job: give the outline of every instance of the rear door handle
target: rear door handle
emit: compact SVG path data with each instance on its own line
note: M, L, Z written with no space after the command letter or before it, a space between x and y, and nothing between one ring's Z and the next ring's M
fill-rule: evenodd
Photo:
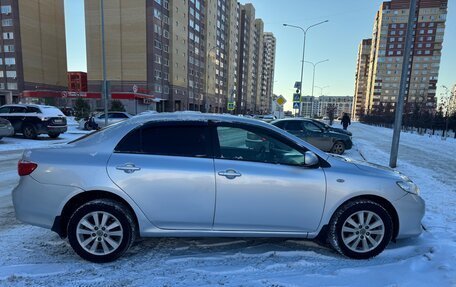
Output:
M236 171L232 169L227 169L229 170L217 172L219 176L223 176L227 178L228 179L233 179L242 175Z
M121 170L128 174L138 171L142 169L140 167L136 167L133 163L125 163L127 164L116 166L117 171L118 170Z

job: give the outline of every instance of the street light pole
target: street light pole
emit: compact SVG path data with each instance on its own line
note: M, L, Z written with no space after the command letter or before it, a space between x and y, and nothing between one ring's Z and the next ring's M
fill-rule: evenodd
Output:
M329 61L329 59L326 59L315 63L308 61L304 61L307 63L311 64L313 67L313 73L312 86L312 90L311 95L313 98L314 94L314 88L315 76L316 66L319 64Z
M320 89L320 96L324 95L323 94L323 91L325 88L329 88L330 86L329 85L321 87L319 86L314 85L316 86L314 87Z
M102 91L104 102L104 110L105 122L105 126L108 126L108 93L107 88L106 69L106 65L105 44L105 40L104 19L104 0L100 0L101 20L101 29L102 61L102 78L103 76L102 85Z
M397 101L395 115L394 128L391 151L389 166L394 169L397 165L397 161L399 144L402 122L403 110L405 94L407 87L407 77L410 77L412 75L408 75L409 67L410 55L412 51L412 43L413 37L414 22L416 15L416 0L411 0L410 3L409 14L406 37L405 46L403 57L401 76L399 91L399 95Z
M306 38L307 32L309 29L324 23L329 22L329 20L324 20L326 21L319 22L315 24L311 25L306 28L300 27L302 26L298 26L287 24L283 24L283 26L288 27L296 28L301 30L303 33L303 41L301 69L300 91L300 102L301 102L302 96L303 85L304 65L305 56ZM298 114L301 115L301 103L298 110Z

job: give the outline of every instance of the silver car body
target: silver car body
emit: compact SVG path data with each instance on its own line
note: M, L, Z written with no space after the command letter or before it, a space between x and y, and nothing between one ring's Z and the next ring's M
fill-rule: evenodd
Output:
M331 156L278 128L266 123L242 117L194 113L169 113L138 116L110 127L84 139L59 147L24 151L23 160L39 163L37 169L30 175L21 177L19 184L13 191L13 200L17 217L24 222L50 229L68 202L75 196L94 191L104 191L119 197L129 204L136 216L141 236L266 236L315 238L323 227L327 225L336 209L348 200L361 196L376 198L386 202L390 206L398 228L394 237L399 238L419 235L422 231L421 220L424 214L424 203L419 195L408 193L399 188L396 182L402 180L405 176L385 168L381 169L363 162L353 162L338 156ZM327 163L323 167L311 168L254 162L167 156L113 153L114 148L125 135L138 126L148 122L183 121L187 120L220 123L233 123L271 130L312 152ZM137 172L125 173L115 167L131 163L142 169ZM242 176L230 179L217 174L230 169L238 171Z
M8 120L1 118L0 119L0 138L14 135L14 129L10 122Z

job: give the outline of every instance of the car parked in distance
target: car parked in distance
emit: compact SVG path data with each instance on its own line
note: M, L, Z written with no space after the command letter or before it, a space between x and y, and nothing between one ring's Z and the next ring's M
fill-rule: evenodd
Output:
M295 118L293 119L282 119L274 121L271 124L280 128L302 139L320 149L327 152L338 154L343 154L347 150L351 149L353 144L352 143L351 137L345 134L335 132L326 129L318 125L309 119L299 118Z
M102 128L106 126L105 123L105 114L103 113L97 113L99 114L95 114L87 119L83 119L79 120L79 128L89 130L93 129ZM109 125L123 121L127 120L132 117L134 116L126 112L108 112L108 125ZM89 124L88 121L92 121L92 124Z
M292 237L327 242L340 253L350 258L365 259L375 256L384 250L390 241L419 235L422 231L421 221L424 214L424 203L415 184L407 177L391 169L382 168L363 162L352 162L340 156L328 155L302 140L272 125L243 117L195 113L163 113L139 116L90 134L72 142L52 148L26 150L18 164L18 172L21 178L12 195L17 218L21 221L53 230L63 238L67 237L74 251L84 259L95 262L108 262L120 257L132 244L137 237ZM259 151L245 145L249 133L261 139L266 148Z
M14 135L14 129L10 122L8 120L1 118L0 119L0 140L4 137L10 136Z
M275 120L277 118L273 115L255 115L254 118L262 121L265 122L269 123Z
M65 115L57 108L52 106L31 104L12 104L0 107L0 117L8 120L14 128L15 133L21 133L26 139L34 139L41 134L46 134L52 138L57 138L62 133L67 132L67 121Z
M327 124L323 122L316 119L308 119L310 120L321 128L327 130L334 132L345 134L349 136L352 136L352 134L350 131L342 129L343 128L337 128L330 126Z

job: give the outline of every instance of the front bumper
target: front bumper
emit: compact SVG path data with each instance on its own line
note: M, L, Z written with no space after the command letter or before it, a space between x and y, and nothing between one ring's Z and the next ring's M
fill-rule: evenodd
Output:
M4 127L0 128L0 137L4 137L11 136L14 134L14 128L11 126L6 126L8 127Z
M66 202L74 195L84 191L78 188L69 186L43 184L37 181L30 176L22 176L17 187L13 189L12 193L13 203L15 210L17 219L23 222L46 228L51 229L55 219L61 212Z
M399 224L399 228L397 238L398 239L411 237L415 237L421 234L423 230L421 221L425 213L425 202L420 196L412 194L408 194L398 200L393 202L393 204L398 214Z

